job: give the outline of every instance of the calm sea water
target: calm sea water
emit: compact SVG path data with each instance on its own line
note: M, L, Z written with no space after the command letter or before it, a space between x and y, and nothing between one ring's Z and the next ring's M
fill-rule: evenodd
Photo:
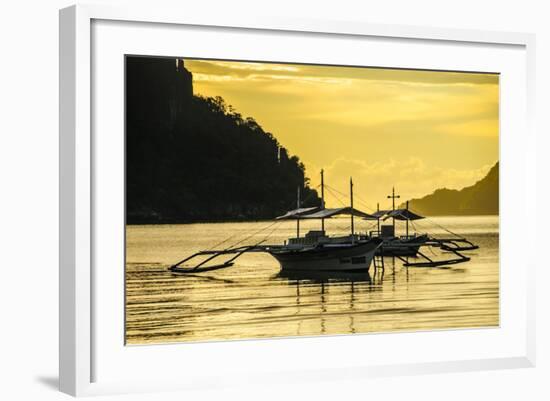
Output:
M167 267L196 251L208 249L229 237L234 237L219 247L228 246L262 229L242 244L256 243L268 236L267 244L279 244L296 233L295 222L285 221L271 226L270 222L127 226L126 302L126 338L128 344L136 344L332 334L342 334L499 326L498 216L431 218L414 225L419 233L428 232L440 238L451 236L441 226L466 237L480 246L479 250L465 253L472 258L470 262L439 268L404 267L400 261L385 257L385 269L370 270L370 274L307 276L289 276L281 273L277 262L268 254L252 253L241 256L231 268L187 275L169 272ZM326 229L331 234L345 233L348 219L326 220ZM318 229L319 222L311 221L301 223L302 234L309 229ZM426 248L425 253L434 258L446 256ZM357 230L366 231L369 226L360 222ZM398 223L398 231L405 226Z

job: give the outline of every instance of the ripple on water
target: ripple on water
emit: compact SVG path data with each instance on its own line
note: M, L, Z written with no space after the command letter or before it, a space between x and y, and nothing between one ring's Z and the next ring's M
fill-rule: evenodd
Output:
M341 334L499 326L499 310L498 216L439 218L439 223L479 244L480 249L468 255L473 259L467 263L439 268L406 268L398 261L387 260L384 271L371 271L369 275L315 278L287 276L280 274L277 262L268 255L256 253L243 256L230 268L197 274L174 274L166 268L185 255L219 242L230 232L237 230L244 233L264 226L265 222L153 226L127 226L126 301L126 335L128 344L144 344L151 343L331 334ZM294 224L289 224L278 231L274 240L281 242L294 234Z

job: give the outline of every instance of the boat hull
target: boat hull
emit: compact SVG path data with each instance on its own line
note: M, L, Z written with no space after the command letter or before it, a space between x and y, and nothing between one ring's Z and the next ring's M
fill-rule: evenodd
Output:
M419 250L422 245L427 241L428 237L423 235L418 237L404 240L398 238L389 240L384 240L381 247L378 249L377 254L381 256L406 256L413 257L417 256Z
M377 250L381 243L380 241L368 241L355 244L340 244L337 246L326 245L309 248L294 250L281 250L271 251L270 253L279 263L282 270L311 271L368 271Z

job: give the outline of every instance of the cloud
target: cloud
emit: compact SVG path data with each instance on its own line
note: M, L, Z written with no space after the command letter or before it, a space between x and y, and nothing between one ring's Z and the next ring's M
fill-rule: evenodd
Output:
M360 129L379 129L386 130L399 125L401 130L417 126L428 132L436 132L440 134L478 136L498 136L498 85L478 85L473 82L498 82L498 77L482 74L376 69L344 68L244 62L192 61L190 65L193 71L196 87L208 93L226 91L238 96L239 91L247 91L248 96L262 97L262 104L278 96L287 100L278 111L302 121L308 121L312 124L334 123ZM243 114L252 114L246 110L238 110Z
M231 71L235 70L240 71L272 71L295 72L299 72L301 69L297 66L286 64L259 63L255 62L242 62L220 61L208 61L192 60L193 63L202 68L207 69L213 67L217 67L217 71Z
M349 80L383 81L389 84L401 85L411 84L416 86L421 85L438 87L451 85L464 87L479 85L498 85L499 75L497 74L415 70L340 66L333 66L252 62L247 61L243 62L212 60L199 60L189 59L185 63L194 71L199 72L202 79L215 79L207 76L225 76L227 80L234 80L253 79L257 80L280 79L298 81L305 81L319 79L331 82L338 82L342 79Z
M302 112L298 119L308 120L315 124L330 122L357 128L386 131L395 128L404 133L417 126L426 132L431 132L440 134L478 136L498 136L498 87L472 87L467 90L454 86L442 91L410 86L400 87L389 85L385 82L371 82L351 80L346 86L342 85L334 88L326 86L319 89L316 96L310 96L308 100L308 108L302 107ZM302 94L302 102L307 96L302 86L294 85L279 89L289 94ZM296 109L301 107L298 103Z
M397 193L401 195L401 201L424 196L439 188L459 189L472 185L486 175L492 166L492 163L476 169L464 169L446 168L429 165L419 158L415 157L410 157L404 160L389 159L385 161L371 163L361 160L339 158L325 168L325 181L329 188L333 188L340 199L333 196L330 190L326 191L327 195L327 205L332 206L340 206L342 200L348 201L347 195L349 191L349 178L353 176L354 186L354 192L359 202L358 207L363 207L371 211L375 209L378 201L381 208L388 208L392 203L386 198L394 186ZM312 185L317 186L321 182L317 174L310 174ZM321 170L315 166L307 166L309 172Z
M499 75L367 68L195 60L186 60L187 67L193 72L196 92L206 96L221 96L243 116L251 116L293 154L298 155L305 164L307 174L318 184L318 171L324 166L328 182L347 193L349 175L355 178L357 192L374 206L377 201L384 201L394 184L405 198L423 196L440 187L460 188L475 183L498 157Z

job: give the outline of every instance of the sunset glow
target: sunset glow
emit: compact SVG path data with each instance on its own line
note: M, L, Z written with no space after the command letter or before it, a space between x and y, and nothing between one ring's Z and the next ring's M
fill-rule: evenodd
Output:
M496 74L484 74L302 65L194 60L185 60L186 67L193 72L194 93L205 96L220 96L244 117L253 117L265 131L271 132L290 153L299 156L306 166L306 173L314 187L319 184L319 170L324 167L327 183L345 192L349 178L353 176L358 197L373 208L378 201L385 208L386 196L394 185L405 199L423 196L438 188L460 188L471 185L483 177L499 159L499 80Z

